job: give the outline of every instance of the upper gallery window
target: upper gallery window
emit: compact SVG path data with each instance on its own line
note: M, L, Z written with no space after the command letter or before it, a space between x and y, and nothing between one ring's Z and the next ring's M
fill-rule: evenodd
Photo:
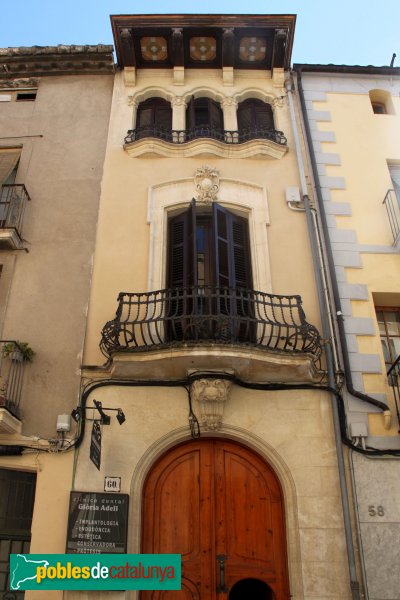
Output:
M216 138L220 137L224 140L224 134L223 113L219 104L210 98L203 97L201 98L191 99L186 111L186 128L188 131L189 139L201 137L211 137Z
M136 139L155 136L156 137L160 137L164 134L170 134L172 127L172 109L170 103L161 98L152 98L140 103L137 110L136 131Z
M257 99L248 99L238 104L237 116L239 132L247 130L265 130L274 129L274 125L273 114L271 105Z

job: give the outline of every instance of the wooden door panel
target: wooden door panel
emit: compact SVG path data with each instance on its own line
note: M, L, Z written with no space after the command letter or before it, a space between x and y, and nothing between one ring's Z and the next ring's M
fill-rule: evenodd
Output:
M153 468L146 482L143 500L143 520L142 553L182 553L182 576L183 590L165 598L169 600L182 600L202 598L212 598L212 588L215 587L214 576L210 568L211 541L214 537L210 525L213 521L213 504L211 500L212 472L211 449L206 445L193 443L175 448L158 462ZM142 600L153 598L148 591L141 594Z
M220 581L220 573L217 555L225 555L225 581L229 590L242 579L255 579L265 582L274 592L276 600L286 600L289 596L282 493L275 474L267 464L250 450L232 442L212 439L201 439L178 446L163 456L153 468L145 484L143 500L143 524L142 551L152 553L182 553L182 591L143 592L140 600L228 600L229 593L216 593L217 586Z

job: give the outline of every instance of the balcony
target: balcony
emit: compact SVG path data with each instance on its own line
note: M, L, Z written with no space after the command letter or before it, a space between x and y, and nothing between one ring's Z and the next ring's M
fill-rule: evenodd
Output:
M0 433L19 433L21 428L21 424L19 408L25 364L27 360L24 354L24 350L16 341L0 340Z
M287 140L282 131L255 126L235 131L224 130L207 125L196 126L194 129L180 130L167 129L158 125L139 127L133 130L129 130L125 139L124 149L132 156L180 156L213 155L224 157L236 157L240 158L253 157L268 157L281 158L287 151Z
M321 354L320 336L316 328L306 321L300 296L280 296L249 290L207 286L195 286L186 288L174 288L139 294L121 292L115 319L107 323L103 329L100 347L105 356L112 359L113 376L156 379L185 377L188 369L219 370L230 369L243 379L268 382L288 381L307 382L320 380L319 362Z
M386 209L393 238L393 245L400 248L400 201L394 189L389 189L386 194L383 203Z
M22 228L23 220L26 204L30 199L24 184L13 184L11 185L4 185L0 187L0 249L19 249L23 246L22 237Z

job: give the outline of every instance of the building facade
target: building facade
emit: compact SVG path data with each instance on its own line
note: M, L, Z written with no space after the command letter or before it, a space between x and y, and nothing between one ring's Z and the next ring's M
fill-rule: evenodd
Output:
M399 95L398 70L290 65L296 18L292 15L142 15L111 17L118 66L113 76L109 47L77 47L27 51L2 51L8 65L2 92L5 135L14 135L0 150L5 207L14 188L24 182L32 200L25 213L23 237L18 227L4 226L0 231L4 262L3 359L8 370L25 351L26 368L19 413L4 396L1 471L10 490L28 486L32 520L32 552L80 552L177 553L182 555L182 590L178 592L39 592L42 600L135 599L312 600L399 599L397 572L398 411L393 363L398 353L398 235ZM110 537L94 534L97 524L75 510L82 498L125 508L118 541L111 536L114 520L107 520ZM2 540L3 566L14 541L26 552L23 536L7 532L7 552ZM64 415L72 411L77 424L63 430ZM17 70L28 67L37 84L28 83ZM28 304L14 300L28 288ZM53 286L39 285L50 271ZM36 317L26 325L26 306ZM36 94L37 98L18 99L18 94ZM42 70L34 72L35 61L43 61ZM39 593L25 592L26 600L34 599ZM21 153L16 179L12 173ZM14 503L14 514L26 510Z
M345 400L349 435L364 453L349 449L349 467L352 475L365 597L372 599L399 598L398 553L399 525L398 500L400 481L398 457L399 441L399 385L400 325L399 186L400 144L399 68L307 65L294 65L301 98L321 216L327 243L327 251L337 318L338 335L343 353L346 376ZM381 412L352 390L386 404L387 416L382 420Z
M73 489L103 492L105 477L119 478L122 493L129 495L128 552L177 552L183 555L183 590L170 598L351 598L339 478L336 437L326 371L318 295L301 182L307 175L301 162L304 145L297 122L299 112L290 86L290 59L295 17L164 16L112 17L118 63L105 159L83 371L87 383L80 416L90 415L94 402L123 413L127 420L120 426L114 418L102 428L101 464L97 471L90 459L90 421L81 439Z
M1 269L0 292L1 367L0 420L0 545L0 598L20 598L24 594L8 592L8 553L28 552L32 530L31 552L64 552L73 453L63 452L70 442L69 416L80 395L80 368L91 274L101 178L112 93L114 64L111 46L59 46L55 47L12 48L1 49L0 94L0 259Z

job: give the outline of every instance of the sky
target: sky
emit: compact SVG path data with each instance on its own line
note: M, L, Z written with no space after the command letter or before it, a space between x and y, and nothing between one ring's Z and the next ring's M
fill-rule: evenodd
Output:
M237 0L202 0L196 3L182 0L148 0L139 2L135 0L1 0L0 47L39 46L66 44L113 44L109 15L114 14L187 14L200 12L207 14L297 14L292 62L303 63L362 65L384 66L390 64L393 53L398 54L393 66L400 66L400 0L330 0L247 0L241 2Z

